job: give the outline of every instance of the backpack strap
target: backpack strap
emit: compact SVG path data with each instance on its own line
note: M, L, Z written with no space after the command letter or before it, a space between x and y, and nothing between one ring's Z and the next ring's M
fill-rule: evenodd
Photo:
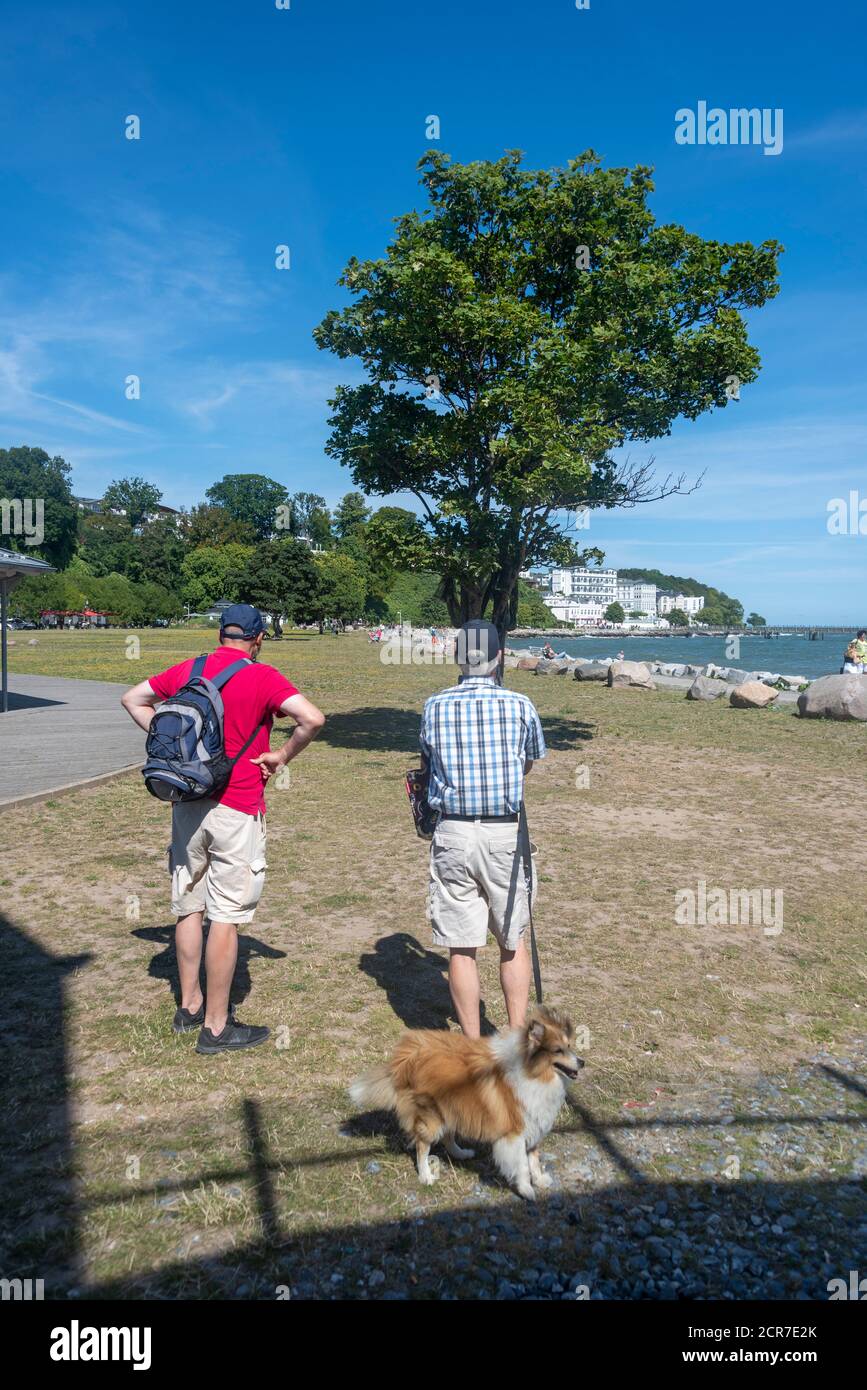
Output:
M188 679L188 683L201 678L203 673L205 664L207 659L207 654L203 653L195 659Z
M223 669L220 673L210 678L211 683L216 690L221 690L230 679L239 671L244 667L253 664L249 658L240 658Z

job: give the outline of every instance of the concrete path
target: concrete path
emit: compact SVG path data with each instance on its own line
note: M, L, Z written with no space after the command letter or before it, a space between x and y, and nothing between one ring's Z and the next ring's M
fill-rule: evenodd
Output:
M118 703L125 686L121 684L9 673L9 712L0 714L0 805L65 790L91 779L100 779L132 766L141 766L144 759L144 736Z

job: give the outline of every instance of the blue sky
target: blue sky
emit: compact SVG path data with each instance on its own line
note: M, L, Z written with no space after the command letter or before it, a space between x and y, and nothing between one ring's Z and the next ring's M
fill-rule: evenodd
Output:
M37 445L69 459L76 493L98 496L112 478L137 472L154 480L171 506L191 505L225 472L259 471L335 501L352 486L348 473L324 455L328 397L337 381L358 379L358 370L315 350L310 332L326 311L344 302L335 281L349 256L380 255L397 214L422 203L415 164L426 148L425 117L440 116L440 148L460 160L492 157L518 146L531 167L558 165L590 146L609 164L652 163L656 171L655 215L713 238L783 241L782 293L752 318L751 334L763 358L762 374L732 405L630 455L655 458L659 472L707 473L700 491L630 512L595 515L582 538L605 549L607 564L651 566L715 583L773 621L867 621L864 585L867 536L829 536L826 504L855 490L867 501L867 403L864 398L867 192L866 20L857 1L735 0L718 7L685 0L595 0L581 12L571 0L364 0L293 0L287 12L267 0L131 5L95 1L6 7L0 47L0 443ZM776 158L753 146L676 145L674 112L702 101L721 107L783 108L785 145ZM132 372L141 377L142 400L126 401L123 381ZM291 246L292 270L274 270L276 244ZM130 113L141 117L141 140L123 137Z

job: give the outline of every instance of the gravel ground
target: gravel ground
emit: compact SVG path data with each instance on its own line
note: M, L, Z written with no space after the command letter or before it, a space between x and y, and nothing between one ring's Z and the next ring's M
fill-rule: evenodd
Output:
M827 1300L829 1281L867 1268L867 1090L864 1081L867 1046L851 1056L817 1053L785 1076L756 1078L714 1091L665 1093L589 1130L578 1108L565 1108L542 1153L556 1186L536 1204L523 1203L500 1185L484 1151L473 1162L480 1179L474 1191L456 1210L425 1210L431 1189L408 1190L404 1219L292 1236L279 1244L237 1250L237 1261L205 1260L200 1267L203 1295L240 1299L519 1300ZM402 1147L387 1118L369 1117L338 1132L344 1141L386 1135L390 1155ZM373 1207L389 1180L386 1162L368 1161L362 1175ZM443 1157L439 1187L449 1182L449 1165Z
M577 1112L565 1110L543 1153L557 1186L535 1208L510 1200L494 1209L409 1217L386 1234L375 1255L360 1242L342 1247L340 1270L299 1282L295 1295L400 1299L421 1296L455 1299L828 1299L828 1281L867 1267L867 1125L866 1049L846 1059L818 1053L786 1078L766 1077L712 1094L691 1092L660 1096L646 1108L626 1110L612 1126L590 1135Z

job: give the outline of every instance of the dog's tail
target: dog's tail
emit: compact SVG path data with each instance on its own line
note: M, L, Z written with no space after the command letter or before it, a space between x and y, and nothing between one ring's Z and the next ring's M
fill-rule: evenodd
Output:
M357 1106L389 1110L394 1109L396 1102L396 1092L389 1064L382 1064L356 1079L349 1087L349 1094L352 1100Z

